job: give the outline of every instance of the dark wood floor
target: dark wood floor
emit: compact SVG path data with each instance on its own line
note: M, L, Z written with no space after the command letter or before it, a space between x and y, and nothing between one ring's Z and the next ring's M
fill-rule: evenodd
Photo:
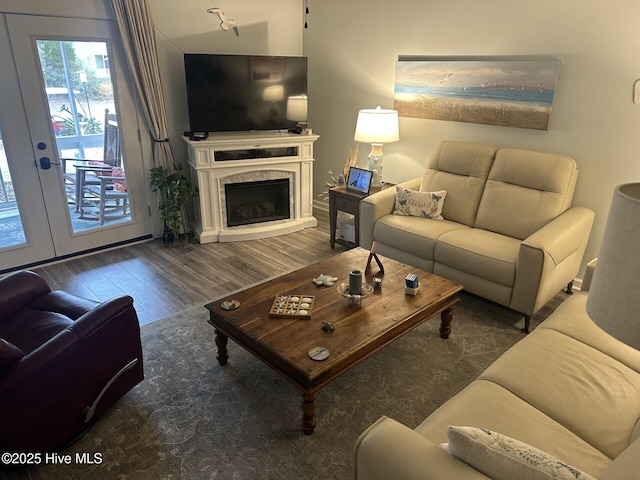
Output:
M165 248L160 240L145 242L45 266L33 268L49 283L52 289L61 289L84 297L102 301L125 294L133 297L141 325L166 317L196 303L205 303L229 292L284 273L346 250L343 246L337 245L333 251L329 244L328 212L315 209L314 215L318 220L318 226L290 234L260 240L226 243L192 244L185 248L179 247ZM561 292L531 318L532 328L549 315L567 296Z
M166 317L195 303L209 301L229 291L243 287L278 274L284 273L345 250L338 244L333 251L329 244L328 212L315 210L314 215L318 220L318 227L267 239L227 243L192 244L185 248L179 247L165 248L160 240L145 242L33 269L49 283L52 289L61 289L84 297L102 301L125 294L132 296L141 325Z

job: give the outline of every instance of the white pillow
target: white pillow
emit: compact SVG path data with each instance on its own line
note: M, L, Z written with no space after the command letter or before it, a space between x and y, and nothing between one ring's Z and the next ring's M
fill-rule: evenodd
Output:
M400 186L396 186L396 200L394 214L398 215L415 216L432 219L444 220L441 214L447 191L425 192L411 190Z
M589 475L563 462L555 457L525 443L495 432L482 428L459 426L449 426L446 433L449 443L441 444L442 448L479 471L495 480L511 480L516 479L539 480L596 480Z

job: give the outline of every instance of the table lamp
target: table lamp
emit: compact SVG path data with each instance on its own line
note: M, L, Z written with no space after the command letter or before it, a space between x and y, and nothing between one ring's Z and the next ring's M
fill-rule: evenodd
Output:
M383 158L382 147L384 143L395 142L399 140L398 113L396 110L391 110L383 109L379 106L374 109L363 109L359 111L354 138L355 141L365 143L371 143L372 148L368 157L369 161L369 170L374 172L371 186L380 187L382 182Z
M295 96L289 96L287 100L286 115L287 120L297 121L297 127L290 129L289 132L301 134L305 130L307 125L308 105L308 97L305 95L297 95Z
M637 291L640 278L640 183L630 183L618 186L615 190L596 267L586 305L587 313L598 326L614 337L640 351L640 296Z

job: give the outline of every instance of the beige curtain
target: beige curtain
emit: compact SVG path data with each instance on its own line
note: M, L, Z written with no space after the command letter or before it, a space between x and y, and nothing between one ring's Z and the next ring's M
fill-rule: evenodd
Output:
M153 152L155 165L173 168L174 162L168 138L167 116L165 108L158 63L154 28L147 0L112 0L115 16L121 36L128 64L133 74L136 92L141 100L147 124L154 141Z
M111 0L128 64L132 73L137 94L141 101L147 124L153 139L153 166L161 166L173 170L174 166L174 160L168 137L168 126L158 62L155 33L148 0ZM189 230L185 211L183 211L183 226L185 231Z

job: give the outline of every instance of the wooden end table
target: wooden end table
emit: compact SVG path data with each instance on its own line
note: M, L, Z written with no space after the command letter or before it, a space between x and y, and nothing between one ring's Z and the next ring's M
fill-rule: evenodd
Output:
M316 425L317 394L319 390L376 352L435 315L440 314L440 336L446 339L450 335L453 307L458 300L456 293L462 290L462 286L443 278L385 257L380 257L384 269L383 286L364 298L359 305L352 304L337 292L337 285L348 280L349 270L364 269L370 252L358 247L287 274L205 305L210 314L209 322L215 329L218 364L225 365L229 359L227 344L229 337L273 369L302 392L303 432L308 435L312 434ZM313 295L315 303L310 319L299 319L270 317L269 312L275 297L282 294ZM405 277L410 273L417 273L421 285L416 296L405 295ZM336 285L329 287L315 285L311 280L321 274L328 274L338 277ZM313 347L323 347L329 350L330 356L322 361L313 360L308 354ZM381 276L374 261L372 271L365 272L365 281L371 285L374 276ZM239 306L232 310L222 309L222 303L232 300L239 302ZM329 332L322 329L323 322L330 322L336 330Z
M330 243L332 250L336 243L352 248L359 246L359 211L360 201L367 196L378 192L385 187L371 187L369 194L365 194L349 191L344 185L335 187L329 189L330 232ZM346 213L354 215L354 242L350 242L336 237L337 223L337 211L342 211ZM389 187L392 184L384 184Z

